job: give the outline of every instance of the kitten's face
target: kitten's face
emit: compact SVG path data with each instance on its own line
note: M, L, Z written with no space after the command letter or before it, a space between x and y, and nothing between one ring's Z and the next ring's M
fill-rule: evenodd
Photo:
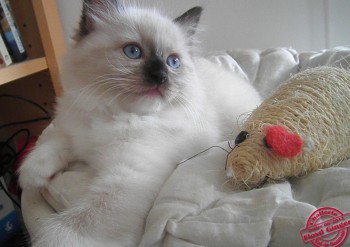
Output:
M124 110L142 114L161 110L165 107L175 104L182 104L195 88L197 81L190 55L191 51L191 39L200 16L201 9L196 7L174 21L160 15L154 11L147 11L132 7L116 6L113 0L108 0L114 3L103 4L99 1L90 0L87 9L95 8L93 12L83 13L83 17L76 46L70 57L71 65L71 72L78 83L69 88L76 90L81 95L77 97L92 98L97 99L108 106L116 105Z

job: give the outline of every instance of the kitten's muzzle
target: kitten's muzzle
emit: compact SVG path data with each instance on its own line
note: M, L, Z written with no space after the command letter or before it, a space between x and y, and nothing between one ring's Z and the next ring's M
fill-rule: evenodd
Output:
M146 63L144 67L144 74L145 80L153 85L157 85L159 86L168 82L168 70L161 58L155 57L157 58L153 58L146 62Z
M168 73L165 71L156 71L152 73L149 76L149 78L151 82L156 84L157 85L161 85L167 82L168 80Z

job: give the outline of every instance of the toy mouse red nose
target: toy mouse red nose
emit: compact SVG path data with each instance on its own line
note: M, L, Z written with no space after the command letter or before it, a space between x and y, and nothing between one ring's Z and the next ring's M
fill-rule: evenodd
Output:
M270 126L263 128L266 135L264 140L268 148L270 148L277 155L288 158L292 158L296 156L301 153L303 145L303 140L299 135L291 133L283 126L279 125L274 126Z

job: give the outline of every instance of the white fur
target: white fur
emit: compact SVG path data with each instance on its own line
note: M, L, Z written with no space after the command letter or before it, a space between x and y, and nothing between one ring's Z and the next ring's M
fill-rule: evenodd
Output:
M83 161L96 170L96 177L91 183L88 193L72 207L50 219L34 239L34 247L87 247L136 246L142 237L145 220L155 198L162 185L180 161L222 140L227 139L229 134L235 131L237 118L243 113L249 112L260 103L259 96L250 85L208 61L200 58L192 59L185 35L181 28L170 20L152 11L139 10L133 8L115 18L111 14L108 20L101 21L96 30L72 49L66 61L63 77L65 93L58 101L57 110L53 128L47 128L40 138L37 146L28 157L20 170L20 185L26 189L46 186L51 176L68 166L69 162L77 160ZM163 88L164 97L149 97L123 92L125 86L141 92L146 87L138 73L134 72L142 61L129 61L123 56L120 46L129 41L135 41L142 44L149 42L155 45L164 56L174 52L180 55L182 64L179 71L171 71L169 86Z

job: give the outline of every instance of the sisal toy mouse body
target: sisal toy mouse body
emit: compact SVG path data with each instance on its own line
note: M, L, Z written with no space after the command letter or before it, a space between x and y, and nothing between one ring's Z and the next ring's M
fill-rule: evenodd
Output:
M296 75L284 84L272 95L263 102L251 115L244 124L242 131L235 140L236 147L232 150L228 157L226 167L227 175L236 187L251 189L260 186L267 181L282 181L288 178L301 176L313 171L329 167L337 164L350 156L350 70L328 67L320 67L307 70Z

